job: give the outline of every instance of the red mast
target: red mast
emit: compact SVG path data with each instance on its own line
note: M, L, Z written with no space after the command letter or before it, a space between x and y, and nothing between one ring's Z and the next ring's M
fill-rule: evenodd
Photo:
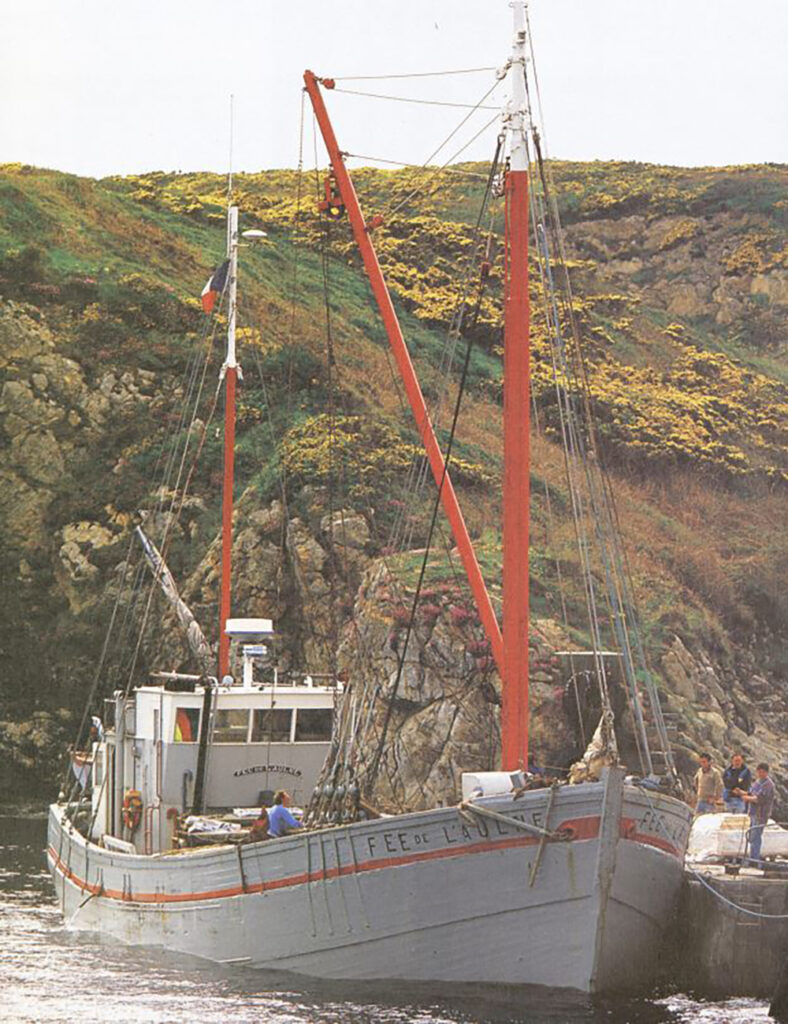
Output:
M502 769L509 771L527 767L529 718L528 695L530 452L530 393L528 255L528 157L525 133L526 96L525 91L525 2L517 0L511 5L514 9L514 42L511 63L512 96L508 113L510 146L509 167L506 177L506 247L507 269L504 333L504 470L503 493L503 586L504 614L503 633L504 655L502 710Z
M225 380L224 474L223 479L221 578L220 593L219 646L218 679L222 679L229 671L229 638L225 633L226 621L230 617L231 599L231 571L235 430L236 410L235 405L236 385L239 373L236 357L235 341L238 237L238 208L232 205L228 210L227 235L227 253L229 260L229 309L226 359L222 369Z
M329 156L333 172L368 276L424 447L436 482L441 488L441 500L450 524L493 655L501 673L503 663L503 643L495 612L485 585L450 476L446 471L444 461L406 344L349 174L346 167L320 92L318 80L312 71L305 71L304 80Z

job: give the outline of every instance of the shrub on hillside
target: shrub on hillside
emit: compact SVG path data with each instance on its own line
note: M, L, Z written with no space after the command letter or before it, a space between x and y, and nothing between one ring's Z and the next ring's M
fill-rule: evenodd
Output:
M39 246L31 244L23 247L10 249L0 256L0 294L11 297L36 297L39 301L47 297L46 284L46 277L43 259L43 251Z
M302 483L327 484L330 480L341 481L351 498L369 500L374 496L384 494L397 475L407 470L413 459L421 456L421 448L403 441L390 426L368 417L352 416L331 416L323 414L311 417L289 431L282 445L282 457L287 472ZM451 469L454 476L469 483L483 484L488 478L482 466L452 458Z

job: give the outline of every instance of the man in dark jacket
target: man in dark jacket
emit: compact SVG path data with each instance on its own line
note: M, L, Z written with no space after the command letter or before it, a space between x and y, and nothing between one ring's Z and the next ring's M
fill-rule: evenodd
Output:
M734 790L739 790L745 793L749 793L752 783L752 777L749 769L746 765L742 754L736 753L731 757L731 762L723 774L723 799L726 810L730 813L737 813L742 814L746 811L744 798L734 794Z

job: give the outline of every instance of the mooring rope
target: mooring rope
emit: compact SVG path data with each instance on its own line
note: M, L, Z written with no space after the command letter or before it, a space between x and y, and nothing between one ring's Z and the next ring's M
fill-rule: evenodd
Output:
M788 914L770 914L752 910L742 906L729 899L712 886L705 876L693 867L685 862L684 867L689 872L707 889L719 900L733 909L743 914L762 919L773 920L788 920ZM646 789L638 786L639 791L644 795L654 815L654 819L665 834L666 838L673 842L656 811L657 810Z

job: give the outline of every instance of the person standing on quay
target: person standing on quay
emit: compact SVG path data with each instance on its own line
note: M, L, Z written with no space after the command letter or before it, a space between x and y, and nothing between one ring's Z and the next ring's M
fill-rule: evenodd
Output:
M744 799L736 794L737 790L749 793L752 783L752 775L741 754L737 753L731 757L731 762L723 774L723 798L726 810L730 813L745 813L746 809Z
M722 802L722 794L723 786L721 772L711 765L711 756L707 753L703 753L699 756L700 766L695 776L696 798L696 814L713 813Z
M760 863L761 847L764 828L770 818L773 808L775 796L775 788L774 783L769 776L769 767L767 763L762 762L757 765L757 778L749 794L741 790L734 791L749 805L750 823L749 835L750 855L750 860Z

